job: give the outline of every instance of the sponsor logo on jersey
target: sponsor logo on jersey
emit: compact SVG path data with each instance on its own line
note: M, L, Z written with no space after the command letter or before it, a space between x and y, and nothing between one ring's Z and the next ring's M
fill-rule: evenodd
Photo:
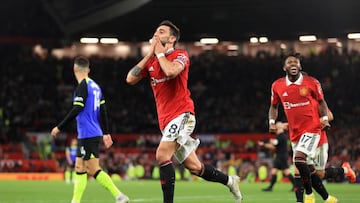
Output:
M289 93L285 92L281 95L284 97L288 96L288 94Z
M310 101L306 101L308 102L295 103L295 104L288 102L284 102L283 105L284 109L290 109L296 107L300 107L308 105L310 105Z
M154 71L154 67L152 66L147 70L150 72Z
M157 79L153 77L151 77L150 80L151 85L154 86L155 86L159 83L161 83L171 79L170 77L166 77L158 79Z

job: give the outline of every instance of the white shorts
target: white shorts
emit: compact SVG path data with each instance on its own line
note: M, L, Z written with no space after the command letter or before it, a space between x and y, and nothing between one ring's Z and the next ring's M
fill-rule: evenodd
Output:
M314 165L316 170L324 170L328 159L328 150L329 146L328 143L325 143L323 144L317 148L315 157L314 161Z
M307 155L307 164L310 165L314 165L314 160L316 155L317 147L318 144L320 139L320 135L319 134L311 133L304 133L300 138L298 143L292 143L292 148L294 153L293 157L293 161L294 161L295 155L295 151L299 151L302 152Z
M192 138L191 135L195 127L196 121L195 116L188 112L180 115L168 123L165 128L161 131L162 135L161 141L170 142L176 141L180 146L176 151L174 155L177 160L181 163L187 158L192 151L196 150L200 143L200 140Z

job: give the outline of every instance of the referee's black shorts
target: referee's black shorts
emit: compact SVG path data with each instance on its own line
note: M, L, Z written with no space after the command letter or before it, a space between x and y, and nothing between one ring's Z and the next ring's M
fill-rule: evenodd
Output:
M273 164L274 166L273 167L277 169L282 170L289 168L289 163L288 165L287 156L286 158L284 157L278 157L274 159Z

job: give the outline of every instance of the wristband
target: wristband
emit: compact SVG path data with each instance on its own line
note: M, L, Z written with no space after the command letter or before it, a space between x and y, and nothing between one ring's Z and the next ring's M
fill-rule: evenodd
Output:
M328 121L329 120L328 116L323 116L322 119L324 121Z
M160 54L156 54L156 56L159 60L162 56L163 57L166 55L164 53L158 53Z
M275 119L269 119L269 123L270 125L275 124Z

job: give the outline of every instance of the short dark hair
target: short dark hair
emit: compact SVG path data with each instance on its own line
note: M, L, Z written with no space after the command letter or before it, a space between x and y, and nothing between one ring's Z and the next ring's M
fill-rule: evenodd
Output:
M170 27L171 34L176 37L176 42L179 41L180 37L180 29L174 24L170 21L169 20L165 20L163 21L158 25L160 26L164 25Z
M86 57L82 56L79 56L75 58L74 63L77 67L82 68L89 68L89 64L90 64L88 59Z
M298 60L302 60L300 59L302 58L300 53L296 52L292 52L288 54L285 56L285 60L286 59L289 57L294 57L298 59Z

